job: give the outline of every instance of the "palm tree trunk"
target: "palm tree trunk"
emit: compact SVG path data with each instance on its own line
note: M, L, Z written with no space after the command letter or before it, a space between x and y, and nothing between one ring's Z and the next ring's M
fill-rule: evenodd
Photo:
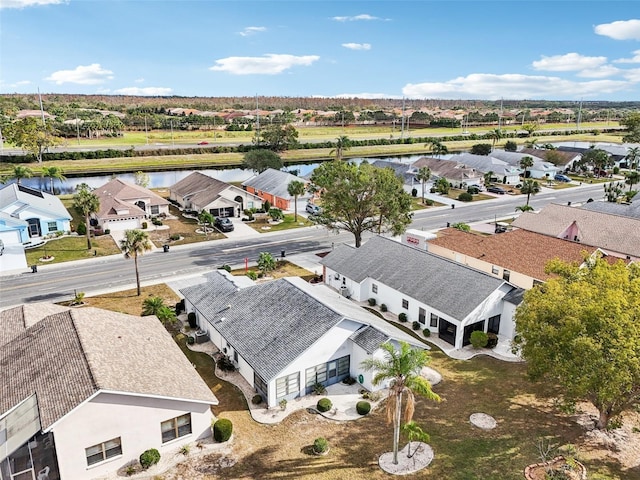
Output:
M422 181L422 204L426 203L425 202L425 181Z
M136 278L137 292L137 296L140 296L141 294L140 282L139 275L138 265L137 258L137 254L134 254L134 261Z
M397 465L398 463L399 435L400 436L401 410L402 396L403 395L399 394L396 403L396 409L394 417L394 427L393 450L393 464Z
M54 179L52 176L50 179L51 194L54 195Z
M89 251L92 247L90 237L90 225L89 221L90 221L88 213L85 217L86 224L85 222L86 230L87 248Z
M295 195L294 198L294 220L297 224L298 219L297 218L297 195Z

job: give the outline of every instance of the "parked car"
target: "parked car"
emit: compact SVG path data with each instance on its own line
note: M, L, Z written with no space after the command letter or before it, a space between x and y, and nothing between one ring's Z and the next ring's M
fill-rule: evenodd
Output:
M234 230L234 226L230 219L229 218L225 218L217 217L215 220L214 225L217 229L223 232L230 232Z
M471 194L479 194L481 190L479 186L477 185L471 185L467 187L467 192Z
M499 194L502 194L500 195L506 194L506 192L503 188L495 186L491 186L487 187L487 192Z
M472 188L476 189L481 192L482 191L484 191L484 187L482 185L476 184L471 184L473 185L469 185L468 188Z
M557 174L554 176L554 180L565 183L570 182L571 182L571 178L568 177L568 176L561 174Z
M320 214L322 210L319 206L314 204L308 203L305 208L308 213L312 215L318 215Z
M197 144L199 145L207 145L210 143L206 141L202 141Z

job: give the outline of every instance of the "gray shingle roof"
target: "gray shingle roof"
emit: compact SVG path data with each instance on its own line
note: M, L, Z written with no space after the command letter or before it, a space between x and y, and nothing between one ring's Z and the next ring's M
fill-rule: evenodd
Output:
M273 169L267 169L262 173L243 182L242 185L252 187L257 190L269 193L284 199L290 199L294 198L288 193L288 185L293 181L299 181L306 184L307 182L302 178L289 173Z
M586 203L580 208L587 210L616 215L638 219L640 219L640 199L630 204L621 204L609 202L597 201Z
M0 190L0 208L7 213L11 214L28 206L36 210L48 214L51 218L71 220L71 216L66 209L59 198L46 192L19 185L13 183L3 186Z
M364 349L367 353L371 354L377 350L381 345L387 342L391 338L373 327L369 326L364 326L352 334L350 338L353 342Z
M526 290L521 288L515 288L512 290L503 297L503 300L517 306L523 301Z
M494 277L466 266L402 244L388 238L374 236L358 249L343 246L339 246L321 260L322 264L356 282L360 283L369 277L458 320L464 319L493 292L505 282Z
M21 323L29 326L0 347L0 414L36 392L38 397L42 425L45 429L95 393L104 390L181 399L217 404L217 400L156 317L137 317L94 308L68 309L62 312L51 314L39 320L24 309L19 307L0 312L0 328Z

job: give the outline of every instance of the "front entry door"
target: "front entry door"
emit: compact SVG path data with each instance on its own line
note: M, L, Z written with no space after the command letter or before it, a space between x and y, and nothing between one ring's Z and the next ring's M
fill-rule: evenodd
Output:
M30 237L37 237L41 236L41 232L40 223L39 219L35 218L30 218L32 219L27 219L29 229L29 233Z

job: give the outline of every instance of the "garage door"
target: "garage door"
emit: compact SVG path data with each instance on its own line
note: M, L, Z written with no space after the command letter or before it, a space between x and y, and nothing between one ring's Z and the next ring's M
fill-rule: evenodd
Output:
M234 207L225 207L223 208L216 208L210 209L210 212L213 216L218 217L233 217L234 215Z
M12 230L8 231L0 231L0 240L2 240L5 245L17 244L21 243L20 239L19 232L15 230Z
M132 220L112 221L105 225L105 229L107 228L111 230L118 231L137 229L139 229L141 225L137 218Z

